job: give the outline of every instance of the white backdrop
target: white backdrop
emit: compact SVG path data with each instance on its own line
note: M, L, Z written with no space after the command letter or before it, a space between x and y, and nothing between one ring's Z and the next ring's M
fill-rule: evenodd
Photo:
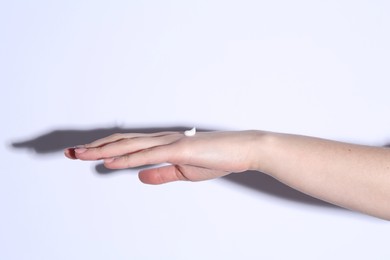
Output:
M152 131L157 128L188 127L195 126L206 129L258 129L311 135L345 141L382 146L390 143L390 77L390 5L388 1L127 1L0 1L0 56L1 114L0 233L0 259L354 259L389 259L390 253L388 247L390 227L388 222L328 205L300 194L259 173L236 174L226 178L201 183L173 183L161 186L148 186L139 182L136 169L113 172L106 171L100 164L66 160L61 149L118 131Z

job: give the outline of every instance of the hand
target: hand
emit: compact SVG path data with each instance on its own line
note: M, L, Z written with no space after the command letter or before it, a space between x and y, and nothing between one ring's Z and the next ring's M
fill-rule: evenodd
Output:
M254 139L262 132L256 131L242 131L240 132L198 132L195 136L187 137L183 133L175 132L164 132L149 134L138 134L134 133L122 134L115 134L76 148L69 148L65 150L65 154L68 158L84 160L98 160L103 159L105 167L112 169L117 169L128 168L165 163L170 165L140 171L139 177L142 182L150 184L159 184L181 180L197 181L206 180L223 176L233 172L242 172L251 169L255 158L253 151Z

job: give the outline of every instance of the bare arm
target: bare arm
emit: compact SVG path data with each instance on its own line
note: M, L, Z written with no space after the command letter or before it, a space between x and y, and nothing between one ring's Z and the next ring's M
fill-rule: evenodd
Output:
M294 188L310 195L337 205L390 220L390 149L377 147L371 147L338 142L310 137L281 134L270 134L264 146L267 160L255 166L255 168L268 174Z
M192 137L187 137L177 132L167 132L151 134L118 134L101 139L74 150L70 149L65 150L65 155L71 159L92 160L104 159L106 167L116 169L134 167L151 164L167 163L171 165L141 171L139 177L144 183L157 184L180 180L200 181L223 176L233 172L242 172L248 170L256 170L265 173L294 188L310 195L337 205L390 220L390 149L357 145L303 136L256 131L242 131L238 132L206 132L198 133Z

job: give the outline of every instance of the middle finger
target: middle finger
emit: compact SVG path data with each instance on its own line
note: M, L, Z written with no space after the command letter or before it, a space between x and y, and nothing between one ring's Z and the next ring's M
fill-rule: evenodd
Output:
M115 142L110 143L99 147L87 148L81 148L75 150L75 155L78 159L85 160L96 160L120 156L127 154L161 145L165 145L176 141L182 137L180 134L168 134L170 135L157 136L137 137L121 139Z

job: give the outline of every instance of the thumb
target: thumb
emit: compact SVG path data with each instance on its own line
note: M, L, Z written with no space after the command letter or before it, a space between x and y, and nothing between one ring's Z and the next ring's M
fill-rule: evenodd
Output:
M139 178L143 183L148 184L155 184L153 185L168 183L168 182L189 180L189 179L185 177L181 170L179 166L175 165L170 165L166 166L143 170L139 172Z

